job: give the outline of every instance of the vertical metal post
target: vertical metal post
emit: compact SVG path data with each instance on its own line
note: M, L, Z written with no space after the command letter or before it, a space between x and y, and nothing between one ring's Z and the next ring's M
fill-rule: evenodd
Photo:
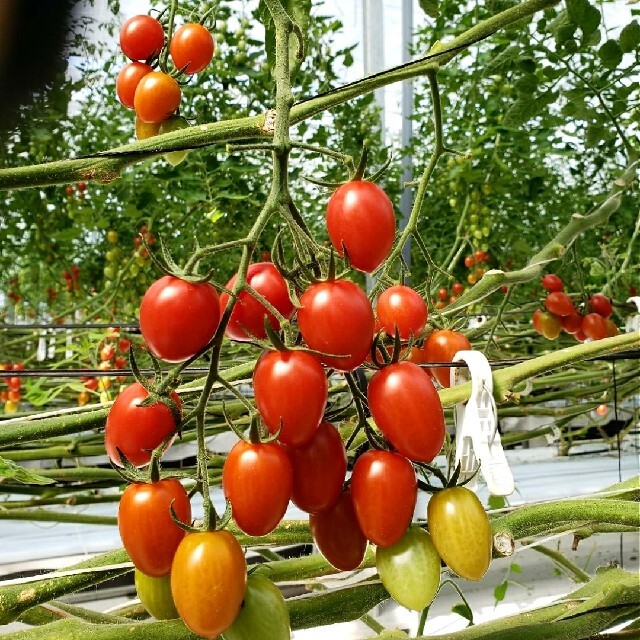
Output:
M410 79L402 82L402 148L404 153L409 146L412 136L413 90L413 83ZM407 62L411 60L410 50L413 31L413 0L402 0L402 63ZM400 228L404 230L410 216L413 199L413 189L407 187L402 190L400 205L401 213ZM411 155L406 153L402 158L402 184L412 181L413 177L412 165L413 159ZM403 248L402 255L408 266L411 267L411 238L409 238Z

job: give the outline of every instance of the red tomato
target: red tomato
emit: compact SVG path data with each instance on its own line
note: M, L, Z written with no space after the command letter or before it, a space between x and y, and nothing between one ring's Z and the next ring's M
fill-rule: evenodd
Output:
M122 466L117 448L136 466L145 466L150 460L152 451L175 431L176 425L169 408L166 404L159 402L143 407L138 406L148 395L147 391L140 383L135 382L124 390L116 399L108 414L105 427L105 443L106 451L111 461L118 466ZM174 391L170 397L181 407L180 399Z
M545 290L549 292L559 292L563 291L564 287L564 283L557 275L553 274L546 274L542 279L542 285Z
M125 338L120 338L118 341L117 347L119 352L127 354L129 350L131 345L131 341L129 339Z
M350 491L348 489L343 491L335 505L316 514L311 514L309 518L310 527L313 538L321 553L330 564L341 571L352 571L359 567L365 555L367 544L367 540L360 528L357 520Z
M440 288L438 291L438 298L442 301L446 301L449 295L448 292L449 291L445 288Z
M545 305L548 311L558 316L562 317L571 315L576 312L572 301L568 294L560 291L555 291L548 294L545 300Z
M574 334L581 328L583 317L577 312L570 315L561 318L561 326L568 334Z
M265 316L269 318L269 323L274 330L279 330L280 324L277 318L260 302L247 291L242 291L239 295L228 322L225 333L229 338L239 341L250 341L254 339L262 339L266 337L264 322ZM295 309L290 297L286 282L273 263L269 262L262 262L249 265L247 272L246 283L264 298L285 318L291 318ZM224 312L230 296L224 292L220 295L220 308ZM232 290L237 280L237 276L233 276L226 285L226 289Z
M313 284L300 297L300 307L297 314L300 331L307 345L313 350L331 355L318 357L324 364L341 371L350 371L362 364L370 351L373 340L375 322L372 308L369 300L362 290L354 283L344 280L335 280Z
M477 250L474 255L475 263L480 264L478 263L487 262L488 260L488 256L485 252L481 250Z
M376 314L382 328L388 335L393 336L397 328L401 340L408 340L412 337L416 337L423 331L427 321L428 315L427 305L421 296L413 289L404 285L395 285L382 292L377 301Z
M146 60L160 53L164 43L164 31L162 26L159 21L147 15L137 15L130 18L123 23L120 32L120 45L123 52L128 58L135 61Z
M417 481L413 467L407 458L397 453L379 450L369 450L360 456L355 463L351 479L351 493L357 519L361 529L368 540L379 546L389 546L399 541L404 534L412 519L417 498Z
M385 366L374 374L369 383L367 393L369 407L373 418L380 430L398 452L410 459L419 462L431 462L441 450L444 441L445 429L444 413L441 402L429 375L412 362L405 361Z
M465 257L464 263L467 268L471 268L475 264L475 260L474 256L470 255Z
M452 287L452 289L455 295L459 295L458 296L462 294L464 290L464 286L459 282L455 282Z
M143 296L140 308L140 329L143 337L151 351L158 357L168 362L181 362L193 356L205 346L214 336L220 320L220 314L218 294L213 286L207 283L191 283L167 274L152 284Z
M609 318L605 318L606 332L606 337L611 337L619 335L620 331L614 322Z
M584 342L587 338L581 327L574 335L573 333L573 335L577 342Z
M112 344L105 344L100 351L100 359L103 361L108 361L112 359L115 354L115 350Z
M211 61L214 51L214 40L211 34L202 24L190 23L179 27L173 34L170 45L170 54L177 69L184 69L184 74L194 74L204 69Z
M175 478L167 478L154 483L136 483L128 485L121 497L118 512L118 527L124 547L135 566L146 575L153 577L161 577L169 574L176 550L186 532L174 523L170 514L171 505L180 521L186 524L191 524L191 508L188 495L181 483Z
M328 395L328 384L323 367L315 357L303 351L266 351L259 359L254 370L253 381L256 406L270 433L275 433L280 429L279 440L285 444L296 447L304 445L314 436L321 421L326 407Z
M116 83L116 91L119 99L124 106L130 109L134 109L134 97L136 89L140 81L144 76L153 71L151 66L141 62L131 62L124 66L117 76Z
M613 308L610 299L602 294L594 294L589 298L588 303L589 308L594 312L600 315L605 319L610 317L613 312Z
M309 513L317 513L333 506L339 498L345 478L347 467L347 457L345 447L339 432L331 423L323 420L312 439L304 446L295 448L291 447L287 449L293 469L293 484L291 500L302 510Z
M263 536L274 530L283 518L291 496L293 477L292 467L285 449L278 442L253 443L240 440L233 447L229 453L224 464L222 476L222 484L225 496L231 502L233 519L241 530L251 536Z
M14 391L15 392L20 391L20 390L22 386L22 381L20 377L15 376L8 378L8 379L7 383L10 391Z
M561 318L552 313L539 309L534 312L532 321L535 330L549 340L553 340L557 338L562 329Z
M175 79L168 75L158 71L154 71L143 76L138 83L134 96L134 107L136 114L144 123L160 123L169 118L179 108L181 97L181 89Z
M433 331L427 339L424 346L425 358L425 363L448 362L452 362L453 358L458 351L471 349L471 345L468 339L463 334L450 330L446 329ZM436 378L441 385L446 388L450 387L450 369L446 367L436 367L430 369L431 374Z
M604 318L599 313L590 313L584 316L581 329L585 336L595 341L605 338L607 335L607 326Z
M245 557L242 548L234 536L226 530L192 533L184 537L175 554L171 574L171 588L174 602L182 620L188 628L198 635L212 640L231 626L238 614L245 594L247 574Z
M381 265L391 252L395 235L395 217L392 204L385 192L374 183L364 180L352 180L339 187L332 195L327 205L326 220L329 238L341 257L346 249L351 266L356 269L369 273Z

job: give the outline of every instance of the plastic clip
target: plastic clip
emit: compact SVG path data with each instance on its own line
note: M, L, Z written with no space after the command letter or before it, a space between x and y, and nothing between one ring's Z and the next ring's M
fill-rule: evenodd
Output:
M470 398L466 404L459 403L455 408L456 440L456 465L460 463L460 480L469 479L476 471L480 463L480 472L486 481L489 492L495 496L509 496L515 489L513 476L505 456L497 426L497 413L493 393L493 383L491 369L486 357L478 351L458 351L452 362L466 362L469 368L453 367L450 374L452 387L471 378L472 389ZM473 490L477 488L477 475L466 485Z

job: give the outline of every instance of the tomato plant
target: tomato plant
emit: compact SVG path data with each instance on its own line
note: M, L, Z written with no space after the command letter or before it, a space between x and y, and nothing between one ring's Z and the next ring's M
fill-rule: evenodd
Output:
M312 439L305 445L298 447L289 447L288 451L293 470L293 485L291 499L301 510L310 513L317 513L333 506L339 498L345 478L347 467L347 454L341 437L336 427L326 421L322 421Z
M136 568L134 578L136 590L138 596L142 604L149 613L151 615L158 620L164 620L177 619L179 615L174 603L171 591L171 580L170 575L159 577L152 577L145 574Z
M253 381L256 406L269 431L276 434L280 429L279 440L285 444L295 447L304 445L313 437L322 419L327 402L328 392L328 382L323 368L317 358L310 354L299 350L291 351L266 351L259 359L253 372Z
M225 461L222 476L222 484L225 496L231 502L233 519L241 530L251 536L261 536L270 533L281 521L285 513L291 496L293 479L293 469L285 450L278 442L252 443L241 440L233 446Z
M549 312L561 317L568 316L576 312L572 301L568 294L561 291L553 291L546 296L545 303L545 307Z
M564 284L561 278L554 274L546 274L542 279L541 283L544 289L549 292L560 292L564 290Z
M431 462L441 450L444 441L445 429L444 411L437 392L428 374L415 363L403 361L385 366L374 374L369 383L367 393L369 407L373 418L378 427L399 453L417 462Z
M406 457L394 452L379 450L368 450L356 460L351 478L351 493L357 519L361 529L368 540L379 546L390 546L399 541L406 531L412 519L417 497L417 481L413 466Z
M438 553L450 569L463 578L476 581L480 580L488 569L491 560L493 540L490 522L482 504L475 493L463 486L446 488L431 496L427 508L427 524L434 545Z
M231 313L225 332L229 338L239 341L250 341L254 339L262 339L266 337L264 322L266 316L272 328L276 331L280 329L280 323L277 317L257 299L247 291L242 291L238 294L236 303ZM249 265L246 277L247 285L260 295L284 317L288 319L292 317L295 309L290 297L286 282L273 263L269 262L262 262ZM229 300L229 294L223 292L220 297L220 308L224 312ZM238 277L234 275L226 284L226 289L232 290Z
M441 560L429 534L424 530L415 526L410 526L402 538L392 546L376 548L376 567L383 585L398 604L412 610L421 611L432 602L438 590L440 582Z
M190 23L181 26L175 31L171 39L169 50L174 63L177 69L183 69L185 74L194 74L203 70L211 61L214 51L214 40L210 32L202 24Z
M372 307L365 293L353 282L338 279L313 284L302 294L297 315L300 331L306 343L311 349L328 355L318 356L321 361L328 366L341 371L350 371L362 364L369 353L372 345L375 322Z
M159 54L163 46L165 38L164 31L159 21L147 15L136 15L126 20L122 25L119 36L120 46L125 56L135 61L147 60Z
M221 635L225 640L289 640L291 636L289 613L284 597L276 585L261 573L254 573L247 577L246 590L243 603L239 613L232 625Z
M215 287L207 283L192 283L182 279L167 275L154 282L143 296L140 307L140 329L143 337L151 351L158 357L169 362L181 362L193 356L207 344L214 335L220 321L219 300Z
M119 99L126 108L134 109L134 98L136 89L140 81L144 76L153 71L151 66L141 62L131 62L123 67L119 73L116 80L116 91Z
M181 618L187 627L195 633L211 640L229 628L238 615L245 593L247 578L246 562L242 548L235 537L226 530L190 533L184 537L175 554L171 572L171 588L174 601Z
M136 382L126 388L115 400L106 419L105 430L105 445L107 454L112 462L123 467L118 450L122 452L130 462L136 466L144 466L150 461L152 451L159 446L175 431L176 425L171 411L167 405L161 402L157 402L148 406L140 407L140 403L148 397L148 392L140 383ZM181 403L177 393L172 392L171 397L180 409Z
M427 306L422 297L413 289L404 285L394 285L381 293L378 299L376 307L376 314L382 328L389 335L394 336L397 329L401 340L408 340L421 334L426 324L428 316Z
M471 349L471 345L468 339L462 333L446 329L433 331L428 337L424 346L424 362L429 363L438 363L451 362L458 351ZM446 367L432 367L429 372L439 381L440 385L446 388L450 387L450 369Z
M369 273L373 271L383 263L391 251L395 235L395 216L392 204L385 192L374 183L364 180L352 180L342 185L332 194L327 205L326 218L327 228L331 242L339 254L343 257L346 249L351 267Z
M143 76L138 83L134 96L134 108L137 116L143 121L149 123L161 123L172 115L178 109L181 98L181 89L175 79L162 72L154 71Z
M361 530L356 517L350 490L346 489L342 493L334 505L315 514L311 514L309 518L309 524L314 541L325 558L331 565L342 571L349 571L354 570L362 563L367 547L367 540Z

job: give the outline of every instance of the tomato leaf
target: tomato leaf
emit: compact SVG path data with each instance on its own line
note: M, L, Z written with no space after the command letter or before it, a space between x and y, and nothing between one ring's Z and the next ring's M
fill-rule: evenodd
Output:
M5 459L0 457L0 484L5 480L11 480L25 484L45 485L55 483L55 480L31 472L10 460Z
M440 13L438 6L439 4L439 0L419 0L419 4L423 10L429 17L434 18L438 17Z
M473 612L467 604L463 603L458 603L452 607L451 611L456 614L459 615L469 621L470 624L473 624Z
M616 69L621 62L623 57L623 51L620 45L615 40L609 39L602 45L598 51L598 55L601 61L602 65L608 69Z
M600 12L586 0L567 0L566 3L568 14L572 22L576 23L581 29L583 33L583 42L597 30L600 24L601 18Z
M496 603L500 602L504 600L509 583L505 579L505 581L495 587L494 592L494 596Z
M640 43L640 25L637 20L634 20L622 29L619 39L619 44L622 51L626 53L634 51Z

